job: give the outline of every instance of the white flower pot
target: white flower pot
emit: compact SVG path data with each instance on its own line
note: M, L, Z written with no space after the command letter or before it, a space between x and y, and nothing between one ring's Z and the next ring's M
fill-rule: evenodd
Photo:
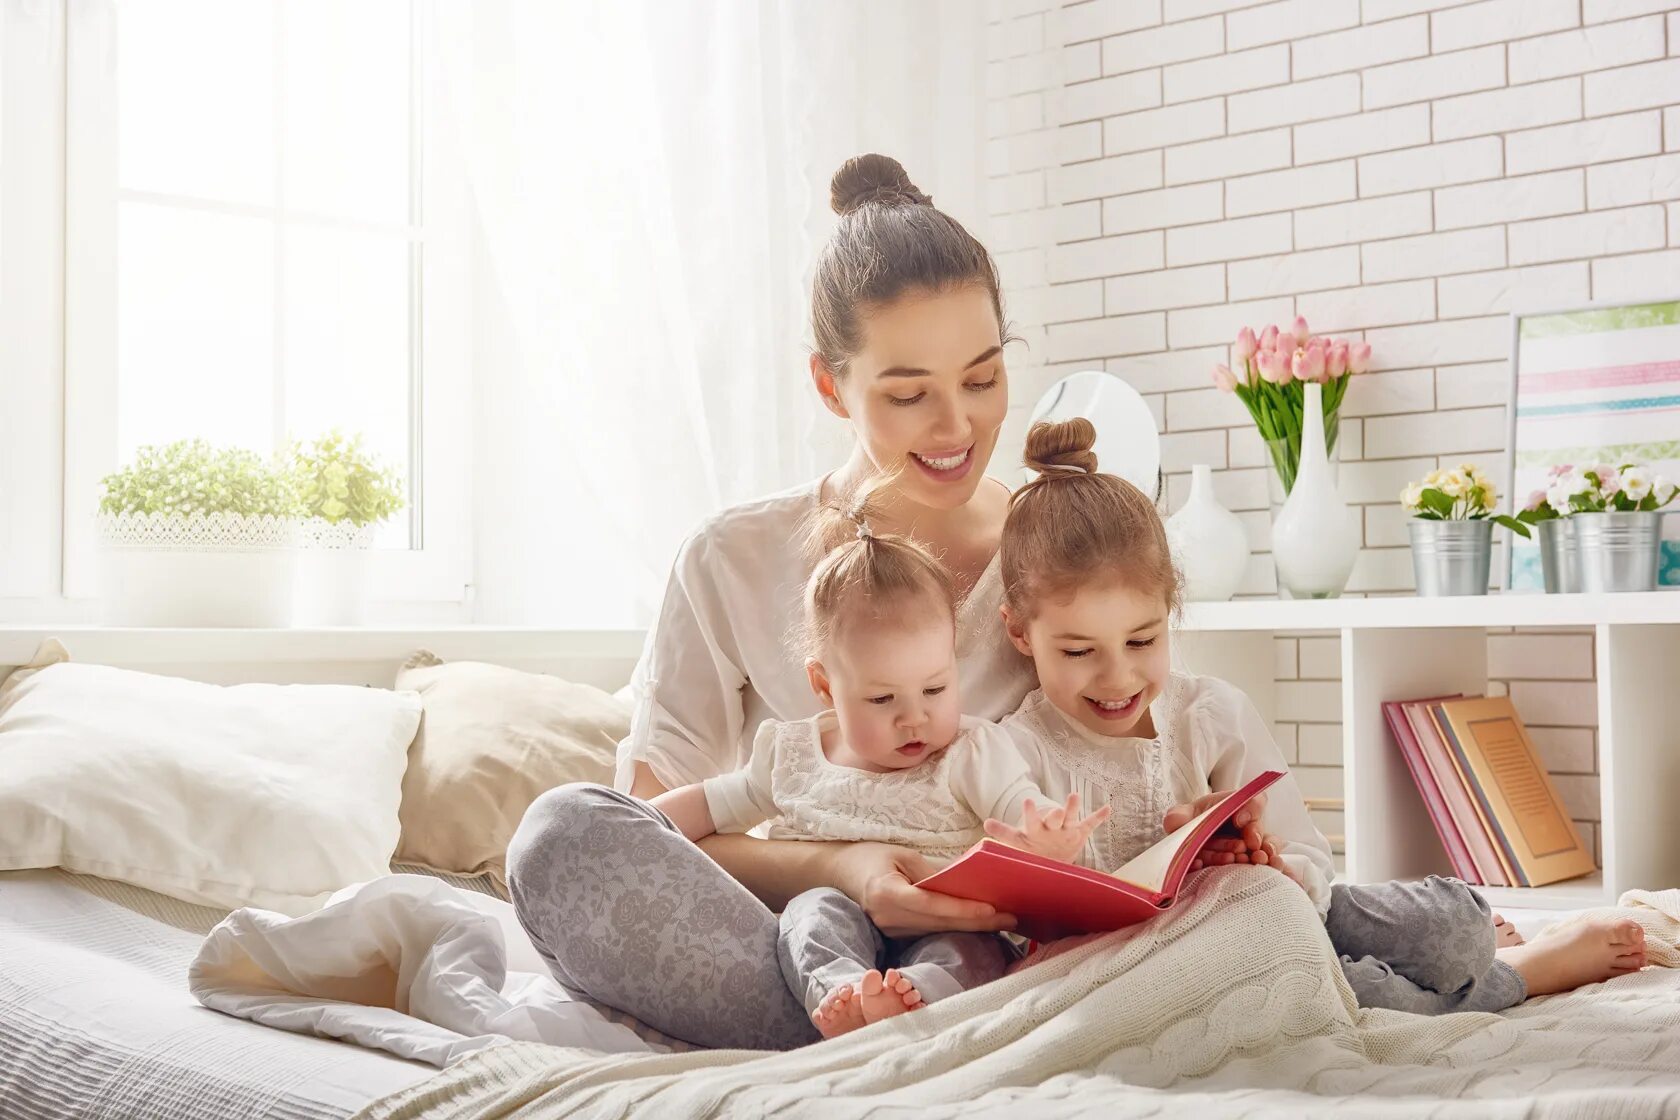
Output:
M357 526L344 522L333 524L319 518L303 521L300 534L294 619L297 625L326 627L355 626L363 621L366 592L368 559L374 526Z
M242 628L280 628L290 625L296 525L293 519L220 513L208 515L102 515L99 520L102 539L101 613L104 624L123 627Z
M1166 530L1173 557L1184 579L1186 598L1191 601L1226 601L1239 589L1250 555L1250 545L1241 519L1220 504L1213 493L1210 466L1198 464L1193 467L1191 492L1184 506L1166 522Z

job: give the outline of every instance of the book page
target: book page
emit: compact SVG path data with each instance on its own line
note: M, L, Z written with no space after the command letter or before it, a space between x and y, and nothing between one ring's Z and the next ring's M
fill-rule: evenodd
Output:
M1193 818L1112 873L1114 877L1157 894L1161 893L1173 860L1186 838L1200 826L1207 817L1217 814L1226 802L1220 802Z

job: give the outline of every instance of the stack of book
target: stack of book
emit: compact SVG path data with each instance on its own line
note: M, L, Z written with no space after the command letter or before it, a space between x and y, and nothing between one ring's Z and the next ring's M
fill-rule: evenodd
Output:
M1479 885L1535 887L1585 875L1595 870L1594 858L1583 842L1508 697L1468 698L1452 696L1383 703L1385 716L1458 878Z

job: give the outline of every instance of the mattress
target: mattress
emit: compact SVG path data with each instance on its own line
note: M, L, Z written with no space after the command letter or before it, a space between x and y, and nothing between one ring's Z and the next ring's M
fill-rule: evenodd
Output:
M0 873L0 1120L59 1120L70 1117L98 1120L247 1120L341 1120L384 1094L434 1075L435 1068L355 1045L277 1030L206 1009L187 992L186 972L203 936L226 912L182 903L125 884L51 870ZM620 1014L604 1015L637 1031L653 1051L683 1048ZM487 882L440 877L461 888L495 894Z

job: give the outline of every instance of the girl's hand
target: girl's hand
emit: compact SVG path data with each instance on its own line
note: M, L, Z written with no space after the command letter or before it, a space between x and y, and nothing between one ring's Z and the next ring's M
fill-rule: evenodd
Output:
M1049 810L1041 814L1035 801L1028 797L1023 804L1023 827L1017 828L993 819L984 821L985 832L994 839L1048 858L1072 862L1083 849L1091 832L1111 815L1111 807L1106 805L1082 819L1078 815L1080 799L1076 792L1069 795L1064 805Z
M888 936L899 937L943 931L991 931L1013 929L1016 919L985 903L953 897L917 888L914 883L932 874L937 868L917 851L888 844L861 842L843 845L837 856L835 884L864 908L871 920Z
M1163 827L1169 834L1214 806L1234 792L1229 790L1209 793L1190 802L1174 806L1168 810L1163 819ZM1238 809L1224 827L1245 835L1249 825L1258 826L1266 805L1266 795L1260 792Z

